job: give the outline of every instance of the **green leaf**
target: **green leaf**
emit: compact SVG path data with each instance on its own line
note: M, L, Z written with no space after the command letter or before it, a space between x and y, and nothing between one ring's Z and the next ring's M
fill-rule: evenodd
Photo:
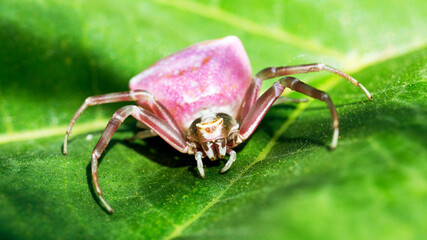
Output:
M425 220L427 213L427 126L426 76L427 56L425 24L427 20L425 1L293 1L121 1L21 1L0 1L0 208L0 237L8 239L38 238L49 239L169 239L173 238L292 239L421 239L427 235ZM61 152L63 137L69 120L87 96L126 90L130 78L163 57L199 41L222 37L236 34L244 43L255 72L265 67L315 62L323 62L346 71L362 82L373 93L374 101L368 101L361 90L342 79L323 73L305 74L297 77L328 93L336 104L340 120L340 141L336 151L327 151L331 139L330 114L323 102L313 101L302 104L289 104L273 107L250 139L237 148L237 161L227 174L217 174L223 163L205 161L206 180L202 180L195 169L194 157L181 154L158 138L130 143L123 140L136 132L135 120L128 120L122 125L104 154L99 169L99 179L106 199L117 212L109 216L95 200L89 170L90 154L113 112L124 104L111 104L89 108L78 121L69 145L69 156L63 156ZM265 82L264 91L272 84L273 80Z

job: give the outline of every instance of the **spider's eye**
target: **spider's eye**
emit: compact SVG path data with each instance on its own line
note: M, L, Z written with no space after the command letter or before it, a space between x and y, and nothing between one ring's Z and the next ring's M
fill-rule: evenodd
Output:
M208 127L207 128L206 126L205 131L209 133L211 132L211 129Z
M215 131L216 127L214 125L211 129L211 131Z

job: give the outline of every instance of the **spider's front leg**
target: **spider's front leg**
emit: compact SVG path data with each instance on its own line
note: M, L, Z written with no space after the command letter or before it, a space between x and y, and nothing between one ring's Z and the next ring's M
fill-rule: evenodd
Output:
M107 210L108 212L113 213L113 209L108 204L105 200L98 182L98 177L97 173L98 169L98 160L104 150L110 141L113 135L123 121L131 115L138 120L145 124L170 145L182 153L187 153L190 151L187 143L182 134L176 130L165 121L151 112L141 107L131 105L120 108L118 111L116 111L106 127L98 142L92 152L91 163L92 179L97 194L100 200Z
M331 149L333 149L337 146L339 131L339 125L337 111L328 94L302 82L297 79L293 77L286 77L280 79L259 98L255 103L252 108L247 114L245 118L242 122L239 135L239 138L243 141L249 137L253 133L260 122L268 110L279 97L283 92L286 87L314 98L325 102L328 106L330 110L332 118L332 126L334 130L333 137L331 145Z
M144 90L132 90L130 91L113 93L96 96L88 97L77 111L70 122L65 136L63 148L63 152L65 155L68 153L67 144L69 135L70 136L72 128L74 124L78 118L88 106L91 106L109 103L128 101L136 101L151 110L160 118L168 123L170 127L179 132L180 132L180 128L173 117L167 109L159 102L148 92Z

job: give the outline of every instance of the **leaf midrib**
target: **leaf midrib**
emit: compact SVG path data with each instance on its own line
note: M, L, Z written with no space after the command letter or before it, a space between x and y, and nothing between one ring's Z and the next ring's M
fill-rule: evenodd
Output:
M66 128L67 130L68 125L62 125L64 126L59 126L34 130L18 132L14 132L10 133L0 134L0 145L8 143L23 141L34 140L38 139L51 137L55 136L64 135L65 137ZM101 129L106 126L106 122L108 122L108 119L101 119L103 118L79 124L77 124L73 129L73 135L76 135L86 133L93 131L97 129Z
M184 11L209 19L226 24L249 33L260 36L264 38L269 38L273 40L291 45L299 48L304 49L316 54L332 56L333 57L345 65L350 64L345 54L335 49L327 47L316 41L310 39L306 39L276 27L266 27L258 23L223 10L219 8L202 4L197 2L181 0L182 1L156 0L152 0L153 2L178 9ZM361 59L355 60L356 56L353 56L352 61L361 61Z

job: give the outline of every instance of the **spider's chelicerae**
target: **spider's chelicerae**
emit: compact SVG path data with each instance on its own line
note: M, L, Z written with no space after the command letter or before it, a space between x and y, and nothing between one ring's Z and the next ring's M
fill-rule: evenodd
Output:
M283 102L290 99L280 97L286 87L325 102L329 107L332 117L333 134L331 148L336 148L339 134L337 111L328 94L312 87L293 77L283 77L258 98L260 88L263 80L276 77L302 73L326 71L339 75L362 89L370 100L372 95L357 81L341 71L321 63L291 66L271 67L262 70L253 77L249 59L240 40L234 36L199 43L166 57L131 79L130 84L131 91L106 94L87 98L71 120L64 141L64 154L67 154L67 139L76 120L88 106L123 101L135 101L139 104L125 106L116 111L92 152L91 165L93 184L100 200L110 214L114 211L105 201L98 182L97 170L99 158L117 129L124 120L131 115L145 125L148 129L137 133L133 139L159 136L178 151L195 156L200 177L205 178L202 159L207 157L211 160L223 159L228 153L229 159L220 171L222 173L227 171L236 159L236 152L232 149L247 139L255 130L271 106L277 101Z

